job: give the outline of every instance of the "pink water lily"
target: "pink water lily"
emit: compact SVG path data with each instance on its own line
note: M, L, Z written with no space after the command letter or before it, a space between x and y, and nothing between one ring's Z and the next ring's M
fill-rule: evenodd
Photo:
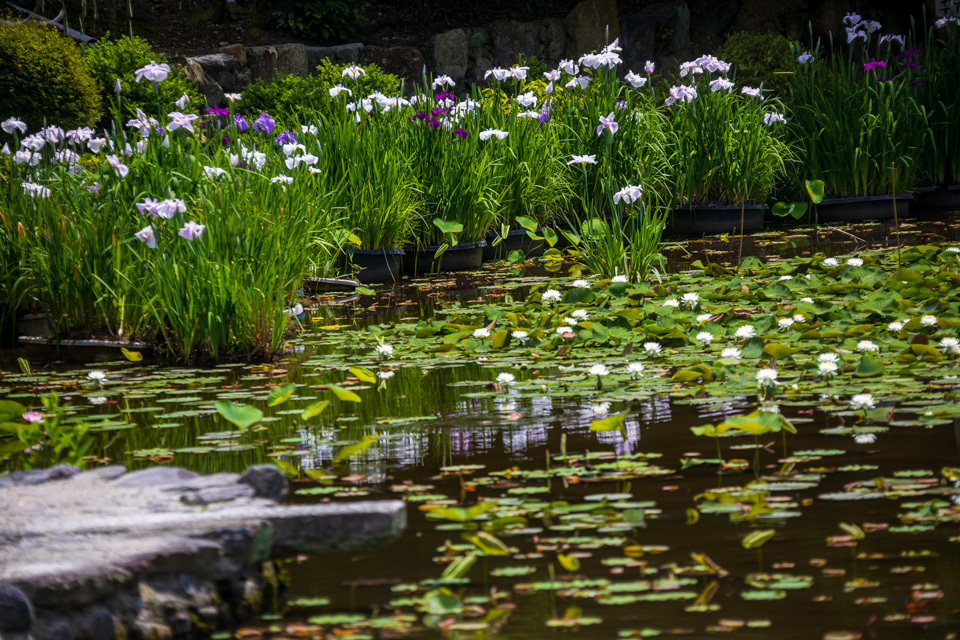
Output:
M189 241L199 239L205 230L205 225L201 225L191 220L188 222L179 230L178 234L183 238Z
M38 423L43 422L43 417L40 412L32 411L28 411L23 413L21 417L28 423Z

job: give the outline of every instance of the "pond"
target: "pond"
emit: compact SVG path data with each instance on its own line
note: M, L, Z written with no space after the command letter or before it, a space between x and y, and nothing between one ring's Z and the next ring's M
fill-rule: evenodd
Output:
M274 364L176 368L124 361L18 368L12 352L5 355L0 394L29 406L53 389L68 403L65 421L90 423L95 458L136 467L167 462L203 472L240 471L252 464L274 460L295 476L291 502L401 498L408 502L409 527L401 540L385 548L295 559L285 564L289 588L280 610L222 637L496 638L695 636L732 631L737 637L828 638L944 638L960 624L960 413L957 359L941 341L957 334L957 295L937 293L935 279L948 291L957 258L945 249L958 241L955 216L901 226L919 250L903 250L898 276L914 279L931 291L892 288L896 252L874 248L893 238L887 225L845 227L818 248L808 233L750 238L744 252L764 259L736 282L751 292L724 299L718 283L738 276L716 272L708 283L705 269L736 261L739 238L668 245L667 286L618 297L609 281L580 289L534 265L418 282L345 301L318 295L285 359ZM661 324L637 324L648 338L662 328L663 355L617 339L615 315L636 308ZM574 315L576 327L533 348L534 333L553 326L528 299L543 299L545 286L564 290L557 316ZM260 407L262 419L239 431L216 410L218 400ZM514 312L530 335L497 348L498 327L511 320ZM693 310L658 304L685 291L700 291L699 307ZM817 372L817 353L836 352L841 365L836 374ZM671 338L676 327L714 332L711 340ZM754 380L760 366L778 368L780 379L768 386ZM936 330L910 324L917 310L937 315ZM739 357L720 356L721 341L743 351ZM838 267L821 267L823 255L843 255ZM764 339L734 333L748 321ZM799 315L791 334L774 319ZM823 296L812 303L784 301L808 293ZM866 338L876 342L877 352L854 346ZM900 331L886 329L892 317L906 321ZM595 318L610 332L599 340ZM847 256L860 256L864 265L843 263ZM461 335L452 349L444 336ZM697 436L690 427L714 426Z

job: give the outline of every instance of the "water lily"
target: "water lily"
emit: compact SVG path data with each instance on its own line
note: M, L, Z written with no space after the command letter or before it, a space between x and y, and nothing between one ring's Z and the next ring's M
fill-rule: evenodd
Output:
M703 331L696 334L696 340L703 346L707 346L713 341L714 337L712 333L705 331Z
M374 349L379 357L388 357L392 355L394 351L393 346L388 344L378 344Z
M590 284L588 280L582 279L577 279L572 282L572 286L575 288L589 288Z
M643 363L637 362L632 362L627 365L627 370L632 379L643 374L645 368Z
M578 323L578 319L571 317L564 317L562 320L564 324L575 325Z
M93 370L87 373L87 378L93 381L98 383L102 383L107 377L105 372L101 370Z
M681 299L683 306L689 309L694 309L698 304L700 300L700 296L695 292L689 292L682 295Z
M643 343L643 347L647 354L651 356L659 356L662 350L662 346L657 342L650 341Z
M512 384L515 380L515 376L513 374L506 372L500 372L496 378L496 382L501 385L508 385Z
M853 410L862 410L873 409L875 406L875 402L872 394L868 393L854 394L850 400L850 405Z
M628 283L629 281L628 277L625 275L615 275L611 280L611 282L616 283Z
M945 337L939 341L938 345L943 352L950 354L960 354L960 340L954 337Z
M377 376L380 380L384 381L394 377L396 371L390 370L377 370Z
M557 328L556 333L562 336L566 334L573 333L573 327L564 325Z
M582 320L588 318L588 312L584 309L576 309L571 313L572 317L579 319L577 320Z
M481 339L490 337L490 330L485 327L480 327L482 328L475 329L472 334L474 338Z
M814 302L813 298L809 297L804 297L800 299L800 302L803 302L809 304L813 304Z
M861 258L851 257L846 260L846 265L853 267L858 267L862 266L864 262Z
M932 327L938 325L938 320L936 316L930 315L924 315L919 319L922 326L928 327Z
M887 330L893 333L898 333L903 329L904 323L899 321L893 321L887 324Z
M859 433L853 435L854 441L858 444L872 444L876 442L876 435L873 433Z
M602 402L598 403L592 403L590 406L592 411L595 415L600 416L607 415L609 412L611 404L610 402Z
M560 300L561 296L560 292L554 289L549 289L543 293L541 297L541 301L546 303L551 304Z
M858 351L867 353L868 352L877 352L881 349L877 344L869 340L862 340L857 343L856 347Z
M735 337L739 339L746 339L751 338L755 336L755 328L751 325L744 325L736 329Z
M22 414L22 419L28 423L38 423L43 422L43 416L40 412L32 411L27 411Z
M135 237L142 242L145 243L148 248L155 249L157 245L154 229L153 229L152 225L148 225L135 234Z
M696 316L696 322L699 324L710 320L711 317L713 317L713 314L708 313L704 313Z
M761 368L756 374L756 378L758 385L762 388L764 388L777 385L777 381L778 373L776 369L772 368Z
M673 308L675 309L680 307L680 301L675 298L670 298L663 301L660 306Z
M825 258L821 263L826 267L831 268L835 267L839 265L839 261L835 258L829 257L831 258Z
M571 160L567 163L568 165L577 164L581 164L581 166L585 166L587 164L597 164L595 155L579 155L573 154Z
M784 330L788 330L792 325L796 321L792 318L780 318L778 321L778 325L779 329Z
M589 370L589 374L595 376L607 376L610 372L606 365L598 363L591 366Z
M724 358L736 359L740 359L741 355L741 350L735 347L726 347L721 352L721 357Z
M202 235L206 227L205 225L201 225L192 220L188 222L179 230L178 235L179 235L186 240L191 241L199 239Z
M88 396L87 401L91 404L97 406L104 404L107 400L107 398L102 396Z
M833 361L822 361L818 363L818 370L820 374L826 376L830 376L834 374L838 371L838 365Z
M152 61L149 64L135 71L136 82L146 79L155 83L163 82L169 75L171 67L167 64L158 64Z
M528 337L528 332L523 330L516 330L511 333L511 335L513 338L521 342L525 341Z
M794 315L793 313L792 320L795 322L803 322L807 319L806 318L803 314L799 313L795 313Z

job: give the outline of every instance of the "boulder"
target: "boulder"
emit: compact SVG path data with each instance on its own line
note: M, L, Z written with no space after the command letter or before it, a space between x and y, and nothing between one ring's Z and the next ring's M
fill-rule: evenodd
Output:
M373 47L369 46L364 48L361 64L376 64L385 72L397 75L404 80L407 92L411 91L413 86L421 84L425 66L425 61L422 55L416 48L403 46L391 47Z
M565 20L567 40L566 45L566 57L571 58L576 58L586 53L602 48L606 44L620 37L620 30L616 0L582 0L568 15Z
M191 58L202 67L207 78L217 83L224 92L233 93L239 91L237 72L238 66L237 60L231 55L224 52Z
M344 64L359 63L364 47L363 43L350 43L348 44L324 47L316 46L309 46L305 47L307 58L308 71L313 74L323 59L328 59L337 64Z
M223 89L217 82L207 75L201 64L192 58L185 59L185 67L187 72L188 78L196 84L198 89L205 99L207 104L211 106L218 106L224 101L224 93Z
M270 82L282 75L293 75L304 77L308 76L308 65L306 49L303 44L287 44L283 45L277 45L253 47L247 49L247 60L252 80L262 79L266 82Z
M462 29L455 29L435 35L431 40L428 47L429 54L433 64L433 68L436 75L448 75L459 84L464 80L467 71L469 44L467 33Z
M490 49L494 65L506 67L515 63L521 54L528 59L539 59L551 65L558 63L565 53L566 33L563 23L555 18L541 21L523 22L512 20L500 20L489 25Z
M153 488L179 486L188 481L201 478L200 474L182 468L169 466L156 466L126 474L113 482L113 486L131 488Z
M34 612L31 602L24 592L10 583L0 582L0 633L24 633L29 630L34 620Z
M690 21L690 11L686 2L659 2L647 6L641 14L622 19L620 28L623 68L639 72L647 60L657 61L659 71L675 68L678 60L691 56Z
M241 44L233 44L219 48L221 52L230 55L235 59L238 66L242 67L247 65L247 55L245 46Z
M286 497L288 489L288 483L286 478L275 465L256 465L251 467L240 477L239 482L252 488L255 496L281 502Z

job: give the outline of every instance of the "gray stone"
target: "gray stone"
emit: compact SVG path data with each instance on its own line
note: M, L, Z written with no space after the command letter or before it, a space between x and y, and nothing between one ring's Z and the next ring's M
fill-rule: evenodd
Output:
M127 470L125 466L121 465L109 465L111 466L101 467L89 470L81 474L76 475L71 478L71 482L85 482L107 480L114 480L125 474Z
M412 91L412 87L418 86L422 83L425 61L422 55L416 48L400 46L396 47L375 47L369 46L364 48L361 60L362 64L376 64L385 72L397 75L403 79L408 92Z
M88 633L91 640L115 640L115 632L114 619L110 611L103 607L97 607L91 614L88 621Z
M200 478L200 474L179 467L163 466L157 466L132 472L112 482L113 487L134 488L146 488L151 487L155 488L182 484L187 481Z
M0 632L6 633L11 632L25 632L29 630L34 620L34 612L30 600L22 590L11 584L0 581Z
M186 504L195 505L209 505L214 503L232 501L241 498L247 498L254 497L254 489L248 485L242 484L234 484L229 486L215 487L199 490L189 490L181 495L181 501Z
M323 47L315 46L309 46L305 47L307 59L308 71L312 74L324 59L328 59L334 63L339 64L345 64L358 63L362 55L364 47L363 43L350 43L341 45Z
M67 465L58 465L50 468L12 472L7 478L14 484L25 485L34 485L48 482L68 479L83 472L79 467Z
M225 53L218 53L191 58L202 67L207 78L217 83L225 92L232 93L239 91L238 74L238 62L232 55Z
M608 43L612 42L620 36L620 31L616 0L584 0L577 4L565 20L567 38L566 49L566 57L575 58L589 52L600 49Z
M677 61L690 57L690 11L685 1L680 2L661 2L648 5L640 15L624 18L620 25L623 67L639 73L647 59L655 61L661 71L677 68Z
M521 54L528 59L536 59L541 60L552 66L559 62L565 53L566 35L563 23L555 18L541 21L522 22L511 20L500 20L489 25L490 49L494 65L504 67L514 64Z
M220 48L220 52L230 55L234 58L238 66L242 67L247 65L247 60L246 47L241 44L231 44Z
M200 63L191 58L185 59L185 66L188 78L196 84L198 89L209 106L218 106L224 101L224 93L223 89L213 78L208 76Z
M271 82L279 76L286 75L293 75L305 78L308 74L308 61L306 49L303 44L286 44L247 48L246 54L252 80L260 79L266 82Z
M487 45L489 41L489 33L487 29L482 27L480 28L469 28L464 30L468 38L468 48L478 48Z
M269 499L278 502L282 502L288 493L288 480L275 465L257 465L249 468L238 481L253 488L254 496Z
M433 64L433 68L436 75L448 75L457 83L462 82L466 76L468 60L468 53L469 47L467 33L462 29L454 29L434 36L431 40L428 48Z

